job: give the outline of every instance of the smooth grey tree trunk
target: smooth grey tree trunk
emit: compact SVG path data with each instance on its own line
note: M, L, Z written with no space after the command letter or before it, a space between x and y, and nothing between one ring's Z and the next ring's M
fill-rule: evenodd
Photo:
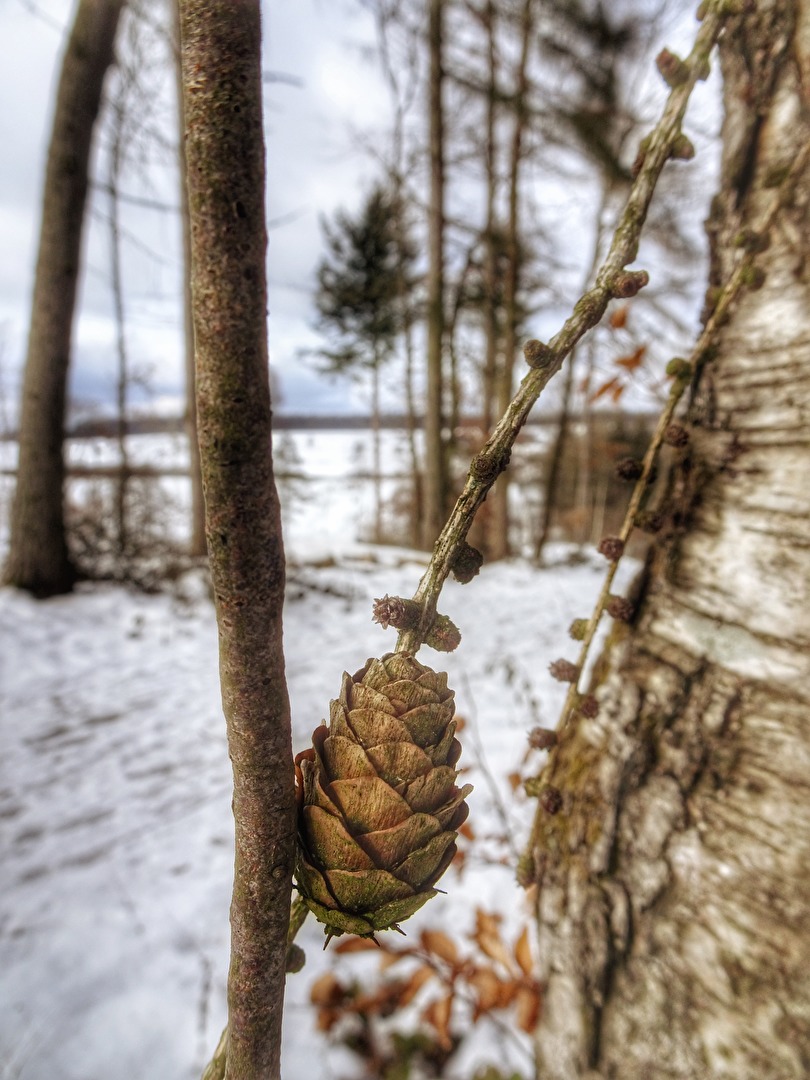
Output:
M17 484L11 514L10 549L3 580L42 597L70 591L77 575L69 556L65 533L63 441L67 383L85 211L92 136L101 105L104 78L113 61L115 38L124 0L79 0L59 79L45 177L40 235L21 403Z
M808 210L810 171L806 168L757 263L767 274L761 289L743 293L695 387L688 414L690 442L679 454L666 503L667 525L647 564L634 627L616 628L595 678L600 715L570 726L546 778L563 792L562 812L539 816L534 853L544 1006L536 1037L539 1078L551 1080L804 1080L810 1073L810 940L807 897L810 865L810 297ZM712 285L721 285L756 223L810 137L810 5L807 0L760 0L756 12L731 19L721 47L726 109L721 191L714 201L709 225L713 246Z

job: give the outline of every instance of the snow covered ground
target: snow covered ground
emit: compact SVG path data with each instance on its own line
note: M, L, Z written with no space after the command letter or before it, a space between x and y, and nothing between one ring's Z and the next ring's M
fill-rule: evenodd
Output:
M228 910L232 861L229 764L219 698L214 612L201 577L191 574L170 593L146 596L115 586L82 586L74 595L38 603L12 590L0 590L0 843L3 849L0 907L0 1079L6 1080L191 1080L199 1076L224 1023L228 944ZM518 843L528 827L533 804L513 794L506 775L523 767L528 729L539 723L554 726L564 689L547 674L549 661L576 653L565 631L574 617L588 615L605 567L600 559L568 563L539 571L520 560L486 567L470 585L447 584L441 607L462 628L463 644L448 658L425 649L422 661L447 668L465 724L463 762L472 783L471 822L478 837L503 833L502 805ZM339 690L341 673L391 648L395 637L370 621L371 600L386 593L410 596L419 580L425 556L401 549L371 547L355 541L354 516L366 497L351 483L332 480L319 498L296 500L286 511L288 557L291 565L285 621L285 644L296 749L303 748ZM511 869L485 859L486 841L472 844L462 878L451 868L442 883L448 895L437 897L405 925L410 937L429 924L462 936L473 928L475 905L504 914L505 926L516 927L525 917L525 902ZM308 987L336 958L322 951L322 929L309 920L299 936L308 965L288 980L283 1077L288 1080L347 1076L351 1061L316 1032ZM527 1047L501 1044L496 1028L481 1028L459 1053L453 1075L470 1078L478 1062L507 1062L529 1074Z

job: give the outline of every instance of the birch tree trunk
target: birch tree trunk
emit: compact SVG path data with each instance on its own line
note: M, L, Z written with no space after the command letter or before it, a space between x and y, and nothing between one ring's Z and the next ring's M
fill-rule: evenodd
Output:
M289 707L281 642L285 568L278 501L271 456L271 415L266 327L266 234L259 0L180 0L181 52L192 242L192 281L199 441L206 503L206 532L218 623L221 689L234 777L235 868L231 916L231 961L228 983L228 1030L226 1047L217 1048L216 1069L225 1051L227 1080L277 1080L280 1074L280 1040L296 821Z
M600 715L569 725L546 778L562 792L564 806L557 816L539 814L534 849L545 1004L537 1035L538 1075L546 1080L663 1080L799 1080L810 1075L810 941L807 899L810 862L810 305L808 194L810 177L806 168L758 261L766 275L762 288L743 294L695 388L689 410L690 444L680 455L665 508L669 526L648 561L634 627L618 631L596 677ZM754 12L732 18L721 45L726 110L721 190L712 206L713 285L725 279L742 243L760 243L748 234L810 136L810 3L806 0L760 0Z
M92 136L100 109L104 79L113 60L115 38L124 0L80 0L62 63L48 151L39 242L21 405L17 482L12 510L9 558L4 570L4 581L42 597L67 592L74 584L76 573L68 553L65 531L63 497L64 474L63 445L69 360L82 242Z

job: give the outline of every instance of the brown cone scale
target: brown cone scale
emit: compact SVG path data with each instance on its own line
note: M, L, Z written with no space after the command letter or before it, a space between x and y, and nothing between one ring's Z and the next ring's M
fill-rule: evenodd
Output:
M433 886L454 858L457 831L469 813L465 800L472 786L456 787L460 743L455 739L454 694L447 687L447 677L402 654L392 654L370 661L353 676L344 674L340 697L331 703L329 725L322 724L313 734L313 746L296 757L299 798L299 847L295 881L301 894L330 937L350 932L367 938L380 930L394 928L438 892Z

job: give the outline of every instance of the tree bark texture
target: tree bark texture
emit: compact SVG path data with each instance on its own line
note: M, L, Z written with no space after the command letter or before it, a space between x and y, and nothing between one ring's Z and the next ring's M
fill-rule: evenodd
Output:
M761 288L743 293L694 386L688 414L689 446L680 451L664 507L668 522L639 583L635 626L617 627L594 676L600 714L568 725L543 777L562 792L563 808L555 817L539 811L533 851L545 1002L537 1033L538 1075L546 1080L691 1080L799 1080L810 1075L810 941L807 907L810 854L810 391L809 175L805 169L757 262L766 274ZM713 285L723 282L744 244L762 243L749 233L810 135L810 4L805 0L761 0L755 12L731 18L721 45L726 107L721 190L712 205Z
M189 449L189 472L191 496L189 554L196 558L206 555L205 512L201 467L198 447L194 334L191 283L191 233L186 176L185 144L183 136L185 128L180 60L179 0L174 0L175 33L177 50L176 67L178 122L180 134L178 145L178 160L180 176L180 214L183 257L182 272L184 370L186 395L185 428Z
M523 0L520 21L520 52L515 75L513 124L509 150L508 218L506 234L506 269L504 283L504 335L501 365L496 378L496 415L502 416L508 407L513 395L514 369L517 347L519 314L518 309L518 293L520 281L519 224L519 204L521 168L523 161L523 142L526 124L526 100L528 89L528 77L527 68L534 27L533 8L534 0ZM496 482L491 493L491 507L488 519L489 531L487 550L491 559L505 558L510 554L509 471L504 471Z
M428 0L428 33L430 64L428 93L430 164L429 259L427 278L427 382L425 428L425 473L423 519L423 547L432 547L445 520L447 494L447 466L444 436L444 388L443 353L445 321L444 306L444 121L442 97L444 0Z
M278 1078L286 948L295 842L295 806L289 707L282 644L282 611L285 573L278 500L271 457L271 417L266 330L266 239L260 49L261 32L259 0L181 0L181 51L192 240L192 279L199 439L206 507L206 531L218 622L222 697L234 774L235 872L231 916L231 962L228 985L228 1080L274 1080Z
M41 225L21 405L17 483L11 516L10 549L3 580L42 597L71 590L76 574L69 556L65 533L63 440L72 330L79 272L92 138L101 103L104 78L114 58L114 42L124 0L80 0L63 59L57 92L44 183Z

